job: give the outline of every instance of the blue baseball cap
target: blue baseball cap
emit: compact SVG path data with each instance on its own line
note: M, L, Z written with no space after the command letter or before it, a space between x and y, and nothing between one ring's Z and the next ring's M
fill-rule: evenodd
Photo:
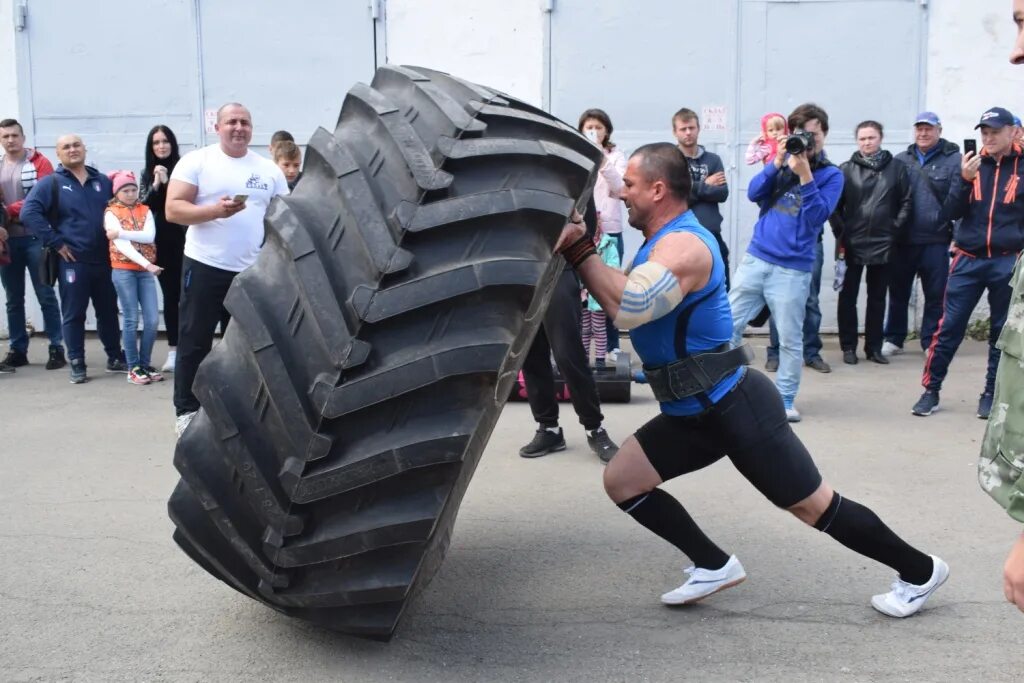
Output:
M914 123L914 125L922 124L926 124L934 126L941 126L941 121L936 113L928 111L925 111L918 114Z
M1008 126L1015 125L1015 118L1011 112L1004 108L998 107L992 107L982 114L979 122L975 127L975 129L986 127L998 129Z

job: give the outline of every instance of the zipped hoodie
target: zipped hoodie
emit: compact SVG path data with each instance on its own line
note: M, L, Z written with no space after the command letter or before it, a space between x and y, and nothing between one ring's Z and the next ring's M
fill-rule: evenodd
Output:
M54 173L38 181L26 199L21 210L21 219L25 226L48 246L55 249L68 246L77 261L88 263L109 263L109 244L103 227L105 210L112 196L112 185L109 178L92 167L86 165L87 181L83 184L69 171L60 164ZM58 184L58 204L56 225L51 225L49 221L53 182Z
M843 174L835 165L820 162L812 171L813 181L805 185L787 168L777 169L774 164L769 164L753 178L748 188L748 198L761 207L761 215L755 226L753 238L747 250L752 256L773 264L807 272L812 272L816 254L816 245L825 222L834 211L842 194L844 182ZM776 187L788 189L773 201Z
M31 190L38 181L54 172L52 165L48 159L36 149L26 147L26 155L21 172L21 185L23 193L23 200L13 201L6 207L12 220L19 220L20 212L24 202ZM6 160L6 155L0 155L0 165Z
M1020 174L1024 172L1024 160L1021 149L1015 144L1009 153L998 162L983 150L981 154L982 160L975 181L969 182L960 177L956 201L952 209L952 219L961 219L954 231L954 243L957 248L975 257L987 258L1021 251L1024 246L1024 186L1019 181Z

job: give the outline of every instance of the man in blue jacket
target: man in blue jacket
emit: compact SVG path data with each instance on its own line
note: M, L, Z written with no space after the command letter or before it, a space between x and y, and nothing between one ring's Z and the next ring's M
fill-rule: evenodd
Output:
M795 422L802 418L793 404L799 387L803 360L803 324L819 236L825 222L835 209L842 193L843 176L840 170L828 162L822 151L828 128L828 114L815 104L802 104L789 115L790 131L810 133L812 140L805 151L797 154L780 154L753 179L748 188L748 198L760 205L761 215L755 226L753 238L735 274L729 296L733 318L733 346L739 346L746 324L767 305L777 326L780 344L780 359L775 383L784 403L788 420Z
M1019 175L1024 172L1024 161L1019 147L1014 144L1015 127L1013 115L1004 108L994 107L984 113L976 128L981 130L983 148L980 154L969 152L963 156L951 218L961 220L954 233L953 254L944 300L942 316L927 352L922 381L925 391L912 409L913 415L928 416L937 408L942 384L954 355L964 337L971 313L987 289L990 310L989 357L984 389L979 400L977 414L980 419L989 419L999 356L996 342L1006 320L1011 294L1010 278L1019 252L1024 248L1024 187L1019 187Z
M921 112L914 121L915 143L895 157L909 169L913 209L908 229L898 236L890 263L889 301L882 356L902 354L908 330L908 309L915 276L920 278L925 297L919 338L922 350L927 351L942 313L942 301L946 286L949 266L949 246L952 239L951 207L956 201L959 186L961 155L957 145L942 138L942 126L938 115L932 112Z
M54 173L38 181L27 197L21 211L22 222L49 247L60 254L59 285L63 332L70 364L70 381L75 385L87 381L84 341L85 321L88 305L91 299L96 315L97 329L107 355L106 372L127 372L121 348L116 294L112 283L108 241L103 227L104 211L113 194L110 179L85 163L86 147L77 135L65 135L57 140L56 151L60 164Z

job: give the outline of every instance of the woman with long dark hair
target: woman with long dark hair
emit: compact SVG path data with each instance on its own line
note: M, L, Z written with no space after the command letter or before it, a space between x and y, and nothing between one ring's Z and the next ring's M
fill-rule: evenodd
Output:
M166 372L174 372L178 335L178 309L180 296L182 265L185 237L185 227L165 220L166 189L171 174L180 157L177 140L172 130L163 124L152 127L147 137L145 152L145 167L141 173L140 188L140 201L149 207L156 225L156 235L157 265L163 269L158 277L163 297L164 318L169 348L168 357L161 369Z

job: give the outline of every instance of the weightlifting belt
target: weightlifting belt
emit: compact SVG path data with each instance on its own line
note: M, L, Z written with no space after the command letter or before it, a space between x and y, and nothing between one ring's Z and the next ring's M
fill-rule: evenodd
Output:
M679 360L661 366L653 367L644 366L644 372L656 399L660 402L669 402L706 393L739 367L750 364L754 357L752 350L746 344L730 349L726 343L715 350L691 355Z

